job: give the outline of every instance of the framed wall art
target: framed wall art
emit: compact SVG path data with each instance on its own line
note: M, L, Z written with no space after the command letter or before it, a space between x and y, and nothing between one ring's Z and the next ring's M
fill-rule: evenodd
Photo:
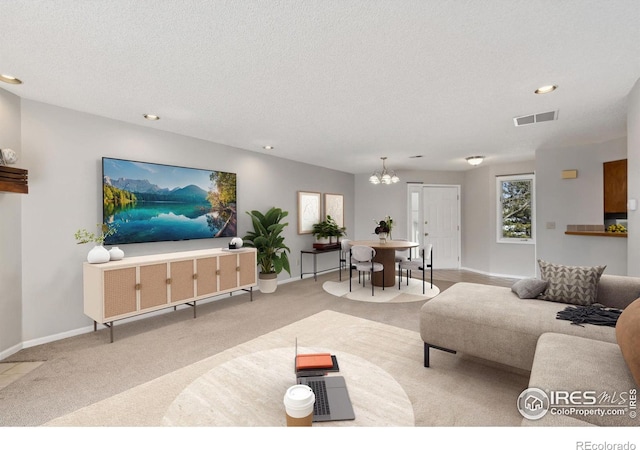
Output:
M311 234L313 229L313 225L320 222L321 206L321 194L317 192L310 192L298 191L298 234Z
M339 227L344 227L344 202L342 194L337 194L325 193L324 196L325 216L331 216L336 222Z

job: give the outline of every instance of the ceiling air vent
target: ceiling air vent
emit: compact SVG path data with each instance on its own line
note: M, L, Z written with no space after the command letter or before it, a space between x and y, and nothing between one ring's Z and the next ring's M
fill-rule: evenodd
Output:
M557 120L558 116L558 111L552 111L550 112L546 112L513 118L515 127L541 122Z

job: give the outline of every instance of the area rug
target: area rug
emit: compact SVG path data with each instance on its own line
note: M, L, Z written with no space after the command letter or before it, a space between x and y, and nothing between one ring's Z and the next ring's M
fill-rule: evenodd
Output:
M399 290L398 285L387 287L384 290L380 287L374 287L374 295L372 295L370 282L368 280L365 286L359 284L357 278L351 280L351 292L349 289L349 280L340 282L332 281L326 281L323 285L323 289L328 293L335 296L347 298L351 300L381 303L397 303L423 301L434 297L440 293L439 289L435 284L431 285L428 281L425 284L425 294L422 293L422 280L410 278L408 287L404 278Z
M519 426L522 418L516 407L518 395L527 387L528 377L468 358L443 352L432 352L430 368L423 368L423 344L417 332L331 311L325 310L146 383L48 422L45 426L103 426L122 427L143 426L148 427L167 426L168 411L176 406L186 389L207 374L225 374L225 367L235 360L250 357L257 352L294 354L295 342L308 349L328 349L337 355L348 354L353 359L361 359L372 365L394 385L395 396L411 404L413 424L417 426ZM349 387L354 393L358 390L375 389L369 377L350 376L345 369L344 375ZM196 423L179 425L207 426L228 425L223 423ZM247 398L246 402L261 402L260 398ZM233 425L243 426L248 424L242 422ZM380 401L388 402L382 394ZM220 389L231 389L229 385ZM261 374L258 367L255 374Z

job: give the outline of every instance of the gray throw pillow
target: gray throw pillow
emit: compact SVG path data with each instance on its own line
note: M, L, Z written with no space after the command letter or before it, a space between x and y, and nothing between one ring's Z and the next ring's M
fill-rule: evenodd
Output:
M521 299L533 299L537 298L540 294L544 292L548 285L548 281L543 280L534 278L529 278L520 280L514 283L511 289Z
M545 300L587 306L595 303L598 290L598 284L601 276L606 266L568 266L549 263L542 260L538 260L542 279L549 282L547 289L538 297Z

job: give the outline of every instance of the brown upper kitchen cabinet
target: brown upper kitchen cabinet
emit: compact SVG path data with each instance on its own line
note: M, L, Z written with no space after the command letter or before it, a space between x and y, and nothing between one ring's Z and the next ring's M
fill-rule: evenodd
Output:
M627 213L627 159L612 161L603 163L604 199L604 213Z

